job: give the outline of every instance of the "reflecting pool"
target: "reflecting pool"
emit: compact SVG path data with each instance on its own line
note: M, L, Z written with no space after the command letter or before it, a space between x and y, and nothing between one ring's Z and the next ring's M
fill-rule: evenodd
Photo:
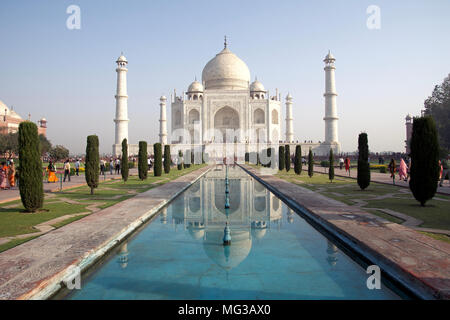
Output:
M226 198L225 168L218 168L211 171L181 194L134 236L106 257L100 266L82 279L82 289L74 291L65 298L72 299L400 299L397 295L382 283L381 290L369 290L366 285L368 275L365 270L264 187L241 169L231 167L228 171L229 208L225 210ZM223 246L224 228L227 221L231 232L231 246Z

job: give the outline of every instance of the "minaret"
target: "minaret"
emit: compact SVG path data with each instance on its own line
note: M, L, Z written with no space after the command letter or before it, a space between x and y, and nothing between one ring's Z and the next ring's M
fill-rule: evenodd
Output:
M166 97L161 95L160 100L160 131L159 135L161 144L166 145L167 143L167 130L166 111Z
M329 52L328 53L324 60L325 64L325 91L324 95L325 99L325 117L323 118L325 122L325 144L338 144L338 121L337 112L336 97L337 95L335 85L335 68L334 64L335 60L334 56Z
M293 142L294 140L293 122L292 109L292 97L289 93L286 97L286 142Z
M409 154L410 152L410 142L412 135L412 125L413 127L412 119L411 115L408 114L405 119L406 133L405 148L406 153Z
M126 68L128 61L122 53L116 62L118 66L116 69L117 75L117 89L115 97L116 101L116 115L114 120L115 124L115 144L113 147L113 155L117 155L121 154L121 145L124 138L128 139L128 122L129 122L127 109L128 111L127 102L128 98L127 91L127 78L126 78L128 69Z

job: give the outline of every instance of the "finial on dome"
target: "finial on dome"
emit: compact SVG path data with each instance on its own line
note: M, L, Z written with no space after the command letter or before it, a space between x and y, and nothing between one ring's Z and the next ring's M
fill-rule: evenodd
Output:
M224 39L224 49L228 48L227 47L227 38L225 34Z

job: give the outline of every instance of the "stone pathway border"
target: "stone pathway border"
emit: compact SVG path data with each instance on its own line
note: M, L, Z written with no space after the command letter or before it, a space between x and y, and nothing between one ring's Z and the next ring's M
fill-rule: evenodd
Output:
M248 173L291 207L318 227L339 240L344 246L372 264L378 265L385 274L418 297L425 299L450 299L450 244L429 237L409 228L386 220L366 212L361 208L349 206L341 202L326 197L296 184L291 183L271 175L263 175L257 170L245 165L241 165Z
M84 218L66 225L4 252L0 253L0 299L48 299L64 286L63 280L70 276L74 267L80 267L81 273L101 258L106 253L127 237L156 214L162 208L210 170L213 166L207 166L194 171L107 208L91 214Z

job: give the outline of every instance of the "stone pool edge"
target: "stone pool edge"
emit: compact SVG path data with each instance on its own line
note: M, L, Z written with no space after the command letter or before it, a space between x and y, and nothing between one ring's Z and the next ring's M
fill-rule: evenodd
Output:
M336 238L352 251L363 258L380 266L381 270L391 278L419 298L424 299L450 299L450 294L447 288L445 291L438 288L418 277L405 267L398 264L387 256L382 253L377 251L362 241L333 223L316 213L317 208L310 208L298 202L272 185L254 171L255 169L247 167L246 165L238 164L243 170L263 185L293 209L300 212L332 236ZM289 182L273 177L287 183Z
M24 294L17 299L22 300L47 300L59 292L63 287L63 282L72 272L72 267L79 267L81 272L85 271L94 264L117 245L119 243L130 235L148 221L164 207L207 173L214 167L208 166L205 171L196 177L185 186L180 189L168 199L163 200L158 204L142 215L129 225L121 232L106 241L107 243L95 249L86 256L82 257L81 260L69 265L62 271L52 277L49 281ZM190 173L196 172L196 170ZM171 183L172 181L166 182ZM197 169L201 170L202 168Z

